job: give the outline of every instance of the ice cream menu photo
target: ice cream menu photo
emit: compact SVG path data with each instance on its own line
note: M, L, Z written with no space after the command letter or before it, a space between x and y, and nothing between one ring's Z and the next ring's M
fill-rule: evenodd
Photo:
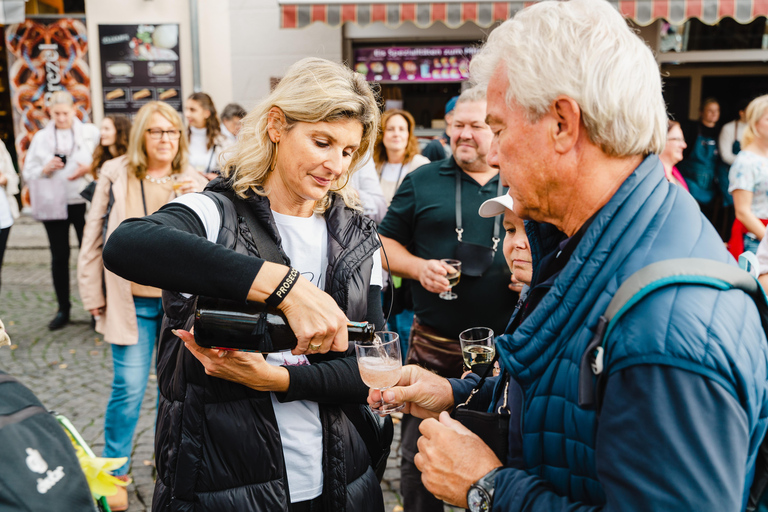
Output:
M153 100L165 101L181 112L181 78L179 66L179 24L140 24L138 25L99 25L99 41L104 109L105 114L115 113L134 114L147 102Z

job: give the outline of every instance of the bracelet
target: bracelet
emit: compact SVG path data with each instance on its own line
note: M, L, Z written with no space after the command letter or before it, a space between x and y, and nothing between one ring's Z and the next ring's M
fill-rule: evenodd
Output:
M297 281L300 274L295 268L291 267L281 282L274 291L264 302L269 306L275 308L277 308L287 295Z

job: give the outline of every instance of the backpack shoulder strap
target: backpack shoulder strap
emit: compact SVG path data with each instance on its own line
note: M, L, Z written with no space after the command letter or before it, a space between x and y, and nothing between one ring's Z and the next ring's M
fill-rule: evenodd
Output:
M585 407L599 407L599 402L595 388L594 376L604 374L604 344L620 319L634 306L650 294L663 287L684 284L709 286L720 290L741 289L755 300L764 330L768 331L768 299L758 281L748 273L730 264L699 258L685 258L681 259L666 260L651 264L632 274L618 289L599 321L592 339L582 357L580 368L579 393L579 405Z

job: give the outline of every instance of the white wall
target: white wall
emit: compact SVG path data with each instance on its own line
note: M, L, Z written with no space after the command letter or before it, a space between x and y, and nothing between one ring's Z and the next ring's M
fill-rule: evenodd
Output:
M270 92L270 77L282 77L289 66L295 62L307 56L321 57L340 62L342 58L342 31L340 27L333 28L326 25L317 23L302 29L280 29L280 12L277 0L229 0L230 9L232 81L233 99L247 109L253 108L257 101Z
M92 106L94 119L97 123L103 116L102 90L98 33L98 24L176 23L180 24L180 56L182 97L186 97L193 93L193 71L190 27L189 0L85 0L91 72ZM229 0L197 0L199 9L200 53L202 90L210 94L219 109L232 100L231 56L229 33Z

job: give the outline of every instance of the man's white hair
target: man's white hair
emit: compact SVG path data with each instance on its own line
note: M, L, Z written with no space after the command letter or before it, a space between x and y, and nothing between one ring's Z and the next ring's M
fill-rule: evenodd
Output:
M485 88L500 63L504 63L509 85L505 99L509 105L513 100L527 110L529 122L536 122L548 111L553 101L562 94L578 102L589 139L608 155L621 157L661 152L665 146L667 118L659 69L650 49L629 27L617 10L605 0L584 0L550 1L546 0L526 8L492 32L482 50L472 59L470 71L473 82Z
M477 102L486 101L486 88L479 86L474 86L463 91L458 98L456 104L468 102Z

